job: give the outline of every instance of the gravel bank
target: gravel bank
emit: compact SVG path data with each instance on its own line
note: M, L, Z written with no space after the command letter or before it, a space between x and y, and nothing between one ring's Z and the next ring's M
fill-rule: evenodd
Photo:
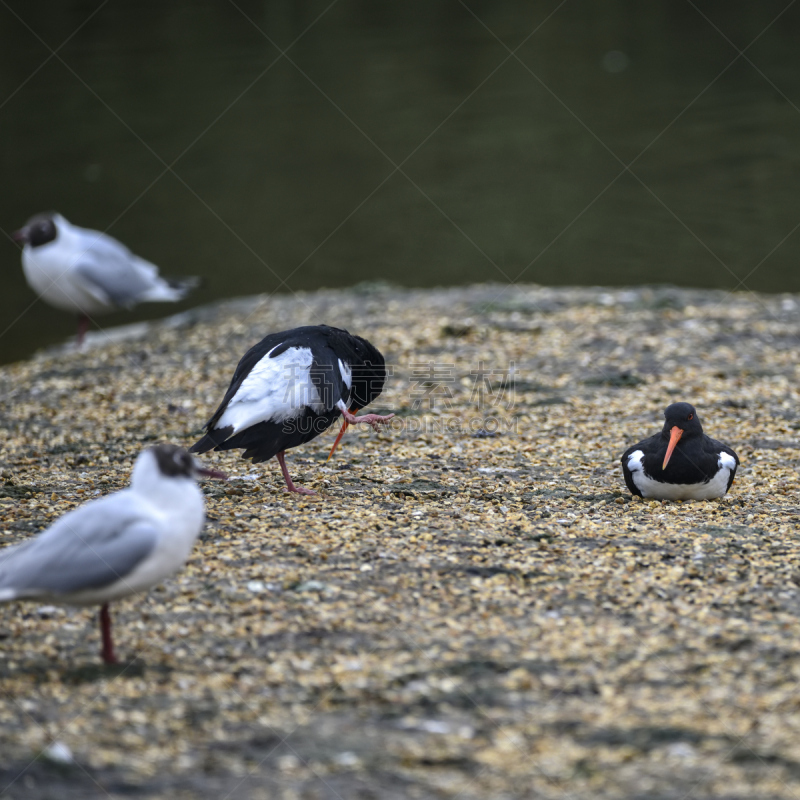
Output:
M15 604L0 606L0 795L12 798L546 798L796 798L800 793L800 600L797 363L800 298L662 288L629 290L477 287L415 292L369 285L360 290L238 301L207 308L100 343L84 353L54 352L0 369L4 439L0 459L0 545L16 543L87 498L125 486L134 455L149 441L192 442L221 397L240 354L269 331L324 321L365 335L383 351L395 372L375 411L397 411L402 420L382 434L350 429L334 459L325 462L334 431L288 456L294 479L320 493L312 498L285 495L276 463L255 467L229 453L204 457L233 476L229 484L206 484L209 522L185 571L149 595L120 602L114 609L117 646L125 666L103 669L93 612ZM695 403L708 433L734 446L743 463L729 497L700 504L631 501L617 462L626 446L660 428L662 408L677 398Z

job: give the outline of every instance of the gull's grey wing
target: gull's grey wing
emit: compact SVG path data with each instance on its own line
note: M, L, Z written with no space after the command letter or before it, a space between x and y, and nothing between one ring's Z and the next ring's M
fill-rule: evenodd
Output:
M134 257L132 253L128 247L118 240L106 233L92 229L84 228L76 226L72 226L73 234L78 237L79 244L81 248L87 251L119 258L129 258Z
M81 279L89 292L96 295L102 302L110 302L117 306L126 307L133 305L144 295L157 285L158 279L141 267L135 256L130 256L126 259L102 257L87 251L73 269L73 273Z
M74 228L78 232L80 249L89 255L89 260L102 261L109 261L122 264L129 263L134 265L137 270L142 272L146 277L158 279L158 269L155 265L136 255L127 247L116 239L107 234L94 230L83 228Z
M157 267L132 253L125 245L108 235L98 231L80 228L79 233L79 242L80 254L75 261L73 272L87 284L86 288L93 294L97 294L102 301L125 307L133 304L143 295L158 285L160 280Z
M78 508L62 517L43 533L29 541L0 551L0 599L32 597L39 595L61 595L108 586L132 572L140 562L152 552L160 535L151 520L145 517L128 498L111 495Z

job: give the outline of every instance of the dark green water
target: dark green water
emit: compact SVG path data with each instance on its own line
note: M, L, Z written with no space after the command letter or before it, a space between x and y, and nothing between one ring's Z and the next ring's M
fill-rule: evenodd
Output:
M800 2L553 1L549 2L328 0L321 2L204 2L5 0L0 5L0 134L2 166L0 228L8 234L34 212L56 208L76 224L107 230L170 274L200 274L207 280L193 303L234 295L339 286L375 279L420 286L499 280L563 284L669 284L800 292L798 188L800 184ZM3 237L0 361L14 360L75 331L72 318L36 302L23 280L17 248ZM105 325L162 315L177 309L153 305L101 320Z

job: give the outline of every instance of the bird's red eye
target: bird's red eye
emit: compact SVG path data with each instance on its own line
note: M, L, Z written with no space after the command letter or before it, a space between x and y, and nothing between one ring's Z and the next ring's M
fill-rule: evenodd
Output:
M693 414L690 413L687 418L687 420L692 420L693 418Z

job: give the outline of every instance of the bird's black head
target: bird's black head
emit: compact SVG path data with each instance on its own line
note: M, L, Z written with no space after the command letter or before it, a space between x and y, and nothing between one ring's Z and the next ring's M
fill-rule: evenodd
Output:
M32 247L40 246L51 242L55 240L58 232L54 213L46 213L34 216L26 222L25 226L12 234L15 241L21 244L28 244Z
M183 477L194 478L200 475L222 479L226 477L223 473L203 467L184 449L172 444L158 444L151 449L161 475L167 477Z
M369 341L357 336L352 336L352 344L356 356L352 363L352 382L349 407L353 409L362 409L378 397L382 392L386 378L386 370L384 357Z
M685 402L676 402L667 407L664 413L665 422L662 434L668 438L672 429L676 427L683 431L682 437L686 438L703 434L701 422L694 407L690 404Z

